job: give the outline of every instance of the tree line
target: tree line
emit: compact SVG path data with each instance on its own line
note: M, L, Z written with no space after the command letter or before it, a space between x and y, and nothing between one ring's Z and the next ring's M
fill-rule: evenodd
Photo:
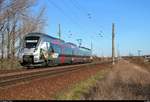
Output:
M37 11L39 11L36 15L33 11L33 7L36 5L37 1L35 0L0 0L0 47L1 59L7 58L9 59L14 58L16 53L18 50L20 46L21 40L25 34L29 33L30 32L41 32L43 29L46 23L46 18L45 20L44 13L46 8L42 6L38 9L41 9Z

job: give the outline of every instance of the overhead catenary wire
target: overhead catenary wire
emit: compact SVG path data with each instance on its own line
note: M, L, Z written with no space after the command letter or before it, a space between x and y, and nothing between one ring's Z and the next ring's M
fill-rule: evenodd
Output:
M64 5L62 6L64 6L70 10L72 11L70 12L68 12L69 17L71 17L74 21L76 23L76 27L77 26L81 29L82 27L82 30L86 31L85 30L84 26L83 26L78 22L80 18L76 15L79 15L77 13L79 12L75 12L70 4L71 3L69 3L64 0L64 1L60 3Z
M97 23L95 22L98 22L93 19L94 15L93 17L92 12L85 9L84 6L83 6L76 0L70 0L72 4L76 9L81 11L82 13L86 14L87 18L88 17L90 23L91 21L93 25L98 26L99 26L100 29L97 29L101 31L97 31L97 35L100 37L102 37L102 36L108 39L109 40L111 40L111 33L109 36L105 33L104 32L102 29L101 25L100 25Z
M80 6L80 2L79 4L77 0L70 0L72 4L72 6L73 4L76 9L81 11L88 16L88 18L89 22L93 23L95 26L99 26L100 27L99 23L96 21L95 20L93 17L92 13L88 11L81 5ZM112 40L111 35L112 34L108 35L108 34L103 32L102 28L101 28L97 30L101 30L97 32L99 33L96 34L98 39L98 37L102 37L101 38L103 37L108 40L111 41ZM97 23L96 24L96 22L97 22ZM93 37L93 36L92 35L92 37Z
M70 22L76 25L76 27L82 29L82 31L84 26L81 26L77 21L75 17L78 17L76 14L79 12L81 12L81 15L85 15L85 18L88 18L84 20L87 20L87 22L91 22L91 23L101 29L98 29L97 33L93 33L94 35L94 37L99 38L99 37L102 38L106 38L106 39L111 41L111 34L109 37L108 34L105 34L101 27L101 24L100 26L98 22L97 24L94 18L94 15L93 17L91 10L90 12L86 9L76 0L71 0L67 2L68 1L62 2L61 3L63 7L63 4L66 8L67 6L69 10L71 10L71 6L73 6L77 11L77 12L73 11L75 12L69 12L69 14L67 13L66 12L64 8L63 8L54 1L53 0L49 0L49 3L53 6ZM69 38L72 37L73 33L71 28L70 30L68 27ZM69 5L67 5L66 2L69 3L71 4ZM90 36L89 36L90 38L92 37ZM93 35L92 36L93 38Z
M82 12L87 15L88 14L86 9L79 4L76 0L70 0L73 6Z
M82 28L82 26L81 26L75 21L74 20L71 16L66 14L64 10L53 1L52 0L48 0L50 3L52 5L60 12L62 13L64 17L69 19L70 22L76 25L76 27L78 27Z

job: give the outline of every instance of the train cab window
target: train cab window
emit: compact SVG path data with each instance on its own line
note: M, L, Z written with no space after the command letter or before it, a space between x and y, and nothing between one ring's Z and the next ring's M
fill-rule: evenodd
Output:
M39 37L33 36L28 36L30 37L26 37L25 40L25 48L36 48L37 45L39 41Z

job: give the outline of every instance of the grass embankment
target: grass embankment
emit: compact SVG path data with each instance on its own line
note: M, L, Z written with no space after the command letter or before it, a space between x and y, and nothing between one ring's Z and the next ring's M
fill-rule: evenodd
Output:
M54 96L54 99L59 100L78 100L84 98L84 96L88 95L90 91L91 88L95 86L99 79L100 81L103 77L104 79L105 74L107 73L109 69L105 70L107 69L103 70L99 72L95 75L94 75L89 78L88 79L76 84L71 86L67 89L64 90L56 94L56 96Z
M21 69L22 67L18 61L18 60L14 58L15 59L2 59L4 60L0 59L0 70L8 70Z
M98 82L97 86L91 92L91 96L86 98L86 99L103 100L139 100L143 100L150 99L150 73L146 70L141 67L138 66L134 64L130 63L125 63L122 61L113 68L112 69L107 75L105 78Z
M122 61L117 64L111 69L107 70L108 73L106 74L105 70L104 72L100 72L94 76L86 80L74 85L67 90L68 91L65 90L59 93L55 96L55 99L60 100L77 100L81 99L86 100L144 100L149 100L150 98L150 73L146 70L141 67L131 63L127 63L123 61Z

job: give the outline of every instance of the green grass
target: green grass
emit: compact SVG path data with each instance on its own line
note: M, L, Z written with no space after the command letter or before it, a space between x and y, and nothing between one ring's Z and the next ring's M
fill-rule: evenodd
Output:
M83 81L71 86L70 88L66 89L61 92L60 92L54 96L54 99L59 100L77 100L81 99L82 96L89 93L90 89L96 85L97 81L103 78L104 78L104 74L108 71L105 70L101 70L103 71L98 72L96 75L92 76L86 80Z

